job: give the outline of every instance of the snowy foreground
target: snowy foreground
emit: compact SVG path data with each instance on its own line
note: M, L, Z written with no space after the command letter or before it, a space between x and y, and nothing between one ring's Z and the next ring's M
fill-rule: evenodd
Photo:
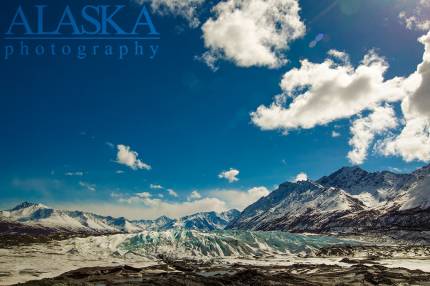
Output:
M380 257L373 263L391 268L402 267L412 270L421 270L430 273L430 249L417 247L402 248L391 245L380 245L376 249L368 243L356 240L344 240L333 237L324 236L291 234L284 232L262 232L230 231L202 232L186 230L169 230L160 232L152 231L147 231L136 234L122 234L82 238L74 238L62 241L55 241L47 243L12 247L7 249L0 249L0 285L6 285L40 279L54 277L66 272L86 267L112 267L124 265L141 268L165 264L166 257L171 260L180 259L192 259L209 262L213 265L249 265L265 267L272 267L288 266L297 264L320 265L336 265L342 267L351 267L352 263L345 261L346 257L364 261L373 255Z

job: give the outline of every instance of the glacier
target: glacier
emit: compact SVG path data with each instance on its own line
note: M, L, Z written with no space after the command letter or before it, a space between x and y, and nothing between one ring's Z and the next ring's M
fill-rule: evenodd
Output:
M234 231L236 230L205 232L182 229L172 229L165 231L146 231L129 236L118 246L118 251L122 254L132 253L141 255L147 257L152 257L160 254L172 256L189 257L251 257L273 255L308 255L323 247L336 245L355 244L359 243L351 240L343 240L335 237L297 234L287 233L289 232L273 231L264 232L256 231Z

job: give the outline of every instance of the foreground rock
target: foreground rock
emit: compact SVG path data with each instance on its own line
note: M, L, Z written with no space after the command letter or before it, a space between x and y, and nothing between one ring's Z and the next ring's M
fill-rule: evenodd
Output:
M278 267L247 266L237 264L229 266L218 266L212 267L205 265L191 265L184 260L180 263L173 263L145 268L135 268L128 266L101 268L85 268L66 273L56 278L37 281L32 281L19 285L132 285L172 285L176 286L183 285L300 285L424 285L430 285L430 273L397 268L392 269L377 265L367 266L358 262L350 261L352 267L346 267L323 265L297 265Z

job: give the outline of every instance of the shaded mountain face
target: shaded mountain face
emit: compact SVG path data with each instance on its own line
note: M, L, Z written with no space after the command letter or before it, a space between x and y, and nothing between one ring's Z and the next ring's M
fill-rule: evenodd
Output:
M54 232L75 233L103 234L118 233L131 233L146 230L167 230L176 228L180 228L200 230L204 231L224 229L226 225L239 216L239 211L233 210L223 213L209 212L196 214L178 219L174 219L163 216L154 220L129 220L123 217L115 218L108 216L102 216L90 213L79 211L69 211L50 208L45 205L25 202L9 210L4 211L0 211L0 220L6 230L8 224L15 229L24 229L27 231L31 228L37 229L39 232L46 231L50 233Z
M402 188L413 180L414 176L411 174L397 174L387 171L370 173L358 167L345 167L330 175L322 178L317 181L319 184L330 187L336 187L344 190L350 194L359 197L367 206L371 207L389 200L394 199Z
M430 230L430 167L426 166L410 174L396 174L388 171L371 173L356 167L349 167L343 168L315 182L310 181L294 183L288 182L280 185L278 189L245 209L238 218L229 225L226 229L275 230L285 230L299 232L359 232L365 230L371 231L392 230Z

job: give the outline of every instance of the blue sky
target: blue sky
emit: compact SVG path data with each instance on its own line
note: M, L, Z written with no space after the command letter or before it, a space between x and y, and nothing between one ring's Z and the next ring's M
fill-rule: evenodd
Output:
M275 96L287 92L280 84L283 76L295 67L302 73L300 61L305 59L316 64L325 62L331 49L348 54L350 67L356 68L369 51L374 50L388 65L384 78L409 77L423 60L424 45L416 40L427 32L421 28L407 26L399 14L404 12L407 18L419 12L420 1L384 0L343 1L323 0L319 1L303 0L296 3L301 7L298 16L304 28L297 37L291 37L291 31L281 34L281 47L272 46L272 56L283 62L274 64L263 57L259 63L253 62L261 54L253 55L244 61L239 57L247 53L248 44L240 55L226 52L230 39L213 38L211 27L206 25L208 19L217 20L216 12L209 10L219 5L219 1L204 1L187 17L188 5L171 9L167 6L156 7L146 3L161 37L158 54L154 59L129 57L124 60L100 56L80 60L64 57L17 57L7 60L1 59L0 112L1 139L0 144L0 206L5 208L24 200L41 202L57 207L84 209L100 213L136 217L154 217L164 214L175 216L203 210L221 210L233 207L241 208L274 188L279 183L293 179L302 171L314 180L343 166L355 164L346 156L352 147L349 143L353 121L364 118L374 111L373 107L305 128L303 119L291 128L267 128L266 123L256 123L251 115L261 105L270 107ZM402 119L402 98L395 100L385 98L376 105L393 109L399 122L395 127L375 129L375 139L369 145L366 159L359 165L368 170L392 170L407 172L427 163L426 149L416 156L404 153L400 146L383 152L375 150L378 140L399 135L405 125ZM0 26L5 32L19 2L31 8L28 1L10 1L1 12ZM140 10L139 4L121 1L104 1L111 4L125 3L131 14ZM217 59L215 70L206 64L201 56L208 53ZM49 5L59 6L72 5L66 1L41 1ZM239 171L238 176L228 177L219 174L232 169ZM329 102L312 113L317 119L319 111L332 108ZM124 160L118 159L119 145L124 145ZM80 8L86 1L74 1L73 7ZM293 100L285 95L284 109ZM313 47L309 45L317 36L320 41ZM296 1L278 0L284 6ZM50 14L47 19L54 21L58 15ZM138 167L139 161L152 167ZM2 50L8 40L1 39Z

